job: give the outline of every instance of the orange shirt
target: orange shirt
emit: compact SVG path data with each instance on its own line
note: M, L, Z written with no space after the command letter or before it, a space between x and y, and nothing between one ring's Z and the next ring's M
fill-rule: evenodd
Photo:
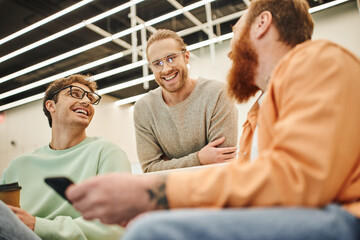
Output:
M360 59L345 49L329 41L319 40L306 42L297 46L280 61L269 82L267 92L257 114L255 110L251 111L248 120L254 124L246 124L240 143L239 159L226 165L209 167L198 171L174 173L167 177L167 196L171 208L190 207L217 207L295 206L318 207L334 202L341 204L351 213L360 217ZM251 150L252 134L255 128L258 121L258 137L259 157L250 163L243 153ZM254 113L256 117L251 119Z

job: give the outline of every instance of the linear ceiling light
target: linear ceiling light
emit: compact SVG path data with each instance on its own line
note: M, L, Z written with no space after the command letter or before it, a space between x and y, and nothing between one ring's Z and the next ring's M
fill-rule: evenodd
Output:
M132 86L146 82L154 79L154 75L148 75L150 76L142 77L134 80L126 81L128 82L118 84L98 91L100 95L123 89ZM147 62L146 60L142 60L137 62L133 63L114 69L93 76L94 82L102 78L135 68L146 64ZM28 103L34 101L41 99L44 95L44 93L41 93L42 95L39 94L23 99L7 104L0 106L0 112L12 108ZM188 48L193 50L210 44L211 43L206 39L207 44L203 45L195 44L188 46ZM215 38L224 40L224 36L228 36L231 34L226 34ZM214 42L219 42L219 40Z
M57 56L44 61L34 65L18 71L1 78L0 79L0 83L10 80L17 77L33 71L54 63L72 56L85 51L103 44L107 42L111 41L111 37L106 37L108 38L103 38L99 40L86 45Z
M145 93L143 94L138 95L123 99L117 101L114 103L118 106L123 105L130 103L135 102L145 95L147 94Z
M313 13L316 12L332 7L343 3L348 1L350 0L336 0L331 2L330 2L319 5L320 6L313 7L309 9L309 13Z
M207 46L213 43L216 43L232 38L233 34L234 33L228 33L213 39L212 40L208 40L198 43L188 46L187 48L189 51L197 49L202 47ZM139 95L138 95L123 99L117 101L114 103L118 106L123 105L130 103L135 102L143 96L146 94L141 94ZM132 86L138 84L143 83L142 81L141 83L141 78L138 79L126 82L130 86ZM148 76L150 81L154 79L154 75L153 75ZM117 90L121 90L122 88L117 87L115 87L119 85L114 85L116 86L111 86L113 87ZM138 81L140 82L135 84L134 83ZM124 86L123 88L124 88L128 86Z
M145 0L134 0L129 2L128 2L117 7L107 11L94 17L84 21L66 29L54 34L50 36L33 43L15 51L6 55L2 57L0 57L0 63L10 59L16 56L42 45L67 34L77 30L89 24L99 20L130 7L143 1Z
M191 45L186 48L190 51L191 51L208 45L219 42L229 39L233 37L233 33L231 32L232 33L225 34L216 38L210 39L197 43Z
M40 93L20 100L13 102L0 106L0 112L22 105L28 103L41 99L44 97L44 93Z
M73 74L99 65L113 60L119 58L123 56L123 54L119 53L110 56L82 66L55 75L22 87L0 94L0 100L5 98L31 89L51 82L59 78ZM131 64L104 72L97 75L93 76L95 80L97 80L125 71L147 64L147 61L143 60ZM223 41L232 37L234 33L230 33L218 37L188 46L189 51L199 48L206 45L220 41Z
M132 6L144 1L145 0L130 0L130 1L117 7L116 7L105 12L96 16L84 21L85 24L90 24L107 17L123 10L131 7Z
M194 9L202 6L206 4L207 3L215 1L216 0L203 0L185 7L183 9L179 9L169 13L165 14L154 19L148 21L144 23L115 34L114 33L113 38L120 38L127 35L139 30L145 27L148 27L153 25L171 18Z
M99 90L98 93L99 94L101 95L116 91L123 89L140 84L153 80L154 80L154 74L150 75L133 80L122 83L109 87Z
M103 89L102 89L97 92L101 95L118 90L122 89L139 84L143 83L144 82L152 80L154 78L152 74L148 76L133 80ZM28 103L38 100L43 98L45 93L43 93L45 92L38 94L16 101L0 106L0 112L19 106ZM136 64L141 65L139 64L143 61L140 61L133 64L129 64L129 65L123 66L124 71L132 69L130 68L135 68ZM100 74L99 74L92 76L94 80L95 81L100 79L105 76ZM132 67L128 66L132 65Z
M108 77L116 74L130 70L144 65L148 63L147 62L146 60L141 60L137 62L136 62L123 66L107 71L93 76L94 81L96 81L100 79Z
M185 12L187 12L202 6L208 3L215 1L216 0L203 0L187 6L181 9L179 9L161 16L154 19L148 21L143 24L147 27L163 21L171 18L181 14Z
M33 24L14 33L0 40L0 45L1 45L32 30L58 18L66 14L83 6L93 1L94 0L84 0L71 6L48 17Z
M44 85L53 81L57 79L71 75L91 68L111 61L115 60L124 56L123 52L120 52L104 58L95 61L75 68L69 70L49 77L35 82L18 88L12 90L4 93L0 94L0 99L3 99L10 96L29 90L39 86Z
M117 84L107 88L99 90L99 94L106 94L110 92L119 90L132 86L146 82L154 79L154 75L150 75L144 77L133 80L130 80L124 83ZM211 40L206 40L202 42L190 45L186 48L190 51L212 44L210 43L216 43L229 39L233 36L233 33L229 33L218 37ZM99 77L103 78L102 74L105 74L106 77L110 76L109 74L113 75L122 72L120 68L122 68L123 67L119 67L119 68L107 71L108 72L103 73L93 76L95 80L95 81L100 79ZM132 65L132 68L139 67L148 63L146 62L148 61L143 60L136 62L125 66L123 66L127 68L123 71L130 70L130 65Z
M99 40L68 52L52 58L42 62L26 68L0 78L0 83L4 82L25 74L54 63L82 52L106 43L111 41L113 39L119 38L132 33L132 32L137 31L141 29L148 24L146 23L135 26L137 27L130 28L120 32L113 35ZM192 4L184 8L192 10L195 6L198 7L203 5L209 2L215 0L204 0L199 2L202 4L196 3ZM168 18L163 18L162 21L166 20ZM169 18L169 14L164 14L167 15ZM155 19L161 18L162 16L159 17ZM141 0L137 0L138 3ZM155 22L158 23L159 21Z
M148 76L137 79L128 81L124 83L119 84L103 89L99 90L99 94L105 94L139 84L144 82L149 81L154 79L153 74ZM42 98L44 93L42 93L23 99L7 104L0 106L0 112L34 101ZM213 39L194 44L187 47L189 51L197 49L213 43L220 42L229 39L233 36L233 33L228 33ZM67 76L65 71L61 73L48 78L51 78L63 74L62 76ZM108 71L107 74L108 75L110 71L114 74L119 73L119 67L117 72L112 70ZM345 2L347 2L343 0L339 0L335 5ZM97 76L101 78L102 74L106 74L102 73ZM334 5L328 6L327 8L334 6ZM26 89L27 91L33 87ZM123 98L123 102L127 102ZM79 67L86 67L84 65ZM131 100L130 103L135 101ZM137 66L136 64L131 66ZM0 96L4 96L2 93ZM315 12L314 10L310 13ZM129 68L125 70L130 70ZM89 64L96 63L94 62ZM116 104L119 105L119 102ZM103 59L97 60L99 61ZM311 8L309 11L310 12ZM321 10L316 10L319 11ZM73 73L68 73L71 74ZM6 94L8 93L3 93ZM123 103L126 104L128 103Z

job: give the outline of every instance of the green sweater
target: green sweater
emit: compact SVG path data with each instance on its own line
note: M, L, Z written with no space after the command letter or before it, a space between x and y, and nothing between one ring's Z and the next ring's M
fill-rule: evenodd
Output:
M78 240L83 239L118 239L123 233L123 228L116 226L110 226L102 224L98 221L87 221L82 218L80 213L76 211L73 207L52 189L44 183L44 178L50 176L67 176L76 183L84 180L93 176L113 172L130 172L131 168L126 153L116 145L102 138L94 137L88 137L77 145L71 148L64 150L53 150L47 145L38 149L33 152L21 155L13 160L5 170L1 177L1 183L19 182L21 188L20 207L36 217L35 232L43 239L74 239Z

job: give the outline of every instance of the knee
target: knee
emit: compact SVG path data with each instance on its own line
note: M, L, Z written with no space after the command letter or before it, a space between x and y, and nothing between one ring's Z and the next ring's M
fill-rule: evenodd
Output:
M159 213L151 213L140 217L130 224L126 230L124 237L124 240L135 240L141 239L152 240L156 240L167 239L165 235L167 235L164 230L167 229L166 224L167 223L166 219L166 215Z

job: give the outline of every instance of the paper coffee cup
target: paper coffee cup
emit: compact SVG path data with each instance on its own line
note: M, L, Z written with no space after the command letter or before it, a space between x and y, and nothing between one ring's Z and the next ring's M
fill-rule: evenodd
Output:
M20 207L20 192L21 188L18 184L18 182L16 182L14 183L4 184L0 185L0 200L4 202L6 204L11 205L16 207Z

